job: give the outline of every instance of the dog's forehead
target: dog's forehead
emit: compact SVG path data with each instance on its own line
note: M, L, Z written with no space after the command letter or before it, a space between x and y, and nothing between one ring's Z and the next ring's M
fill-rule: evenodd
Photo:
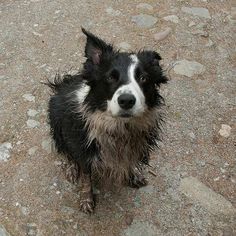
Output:
M128 75L128 72L132 64L137 64L137 56L133 53L118 53L112 62L112 68L110 69L114 69L113 68L119 71L121 75Z

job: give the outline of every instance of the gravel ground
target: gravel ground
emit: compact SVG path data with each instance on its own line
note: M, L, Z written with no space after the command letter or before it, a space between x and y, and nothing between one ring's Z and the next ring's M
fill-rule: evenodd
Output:
M7 0L2 0L0 4L0 167L0 236L36 235L40 236L67 235L94 235L149 236L153 235L182 236L231 236L236 235L236 199L235 116L236 92L235 73L236 3L232 0L189 0L131 1L119 0L115 1L67 0ZM150 169L157 176L147 173L149 185L139 190L124 188L118 190L96 189L98 203L95 214L88 216L78 211L78 187L67 181L63 169L64 163L62 157L53 152L47 122L47 102L51 91L39 82L52 77L59 71L77 71L84 60L83 53L85 39L80 30L81 25L123 50L133 50L143 48L149 48L158 51L163 57L163 62L171 81L161 89L166 101L167 119L160 150L153 154Z

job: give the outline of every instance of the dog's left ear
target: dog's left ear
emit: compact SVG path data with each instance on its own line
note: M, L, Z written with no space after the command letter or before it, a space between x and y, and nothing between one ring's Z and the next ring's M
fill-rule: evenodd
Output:
M82 27L82 32L87 36L87 40L85 48L85 56L93 62L93 64L97 65L100 63L102 55L108 52L112 52L113 50L112 46L110 45L105 43L105 42L83 28Z
M162 58L161 57L158 53L154 51L144 50L145 51L141 51L138 53L138 57L139 59L142 63L146 72L152 77L155 82L155 84L159 86L161 83L165 83L168 81L167 77L163 75L163 72L159 62Z

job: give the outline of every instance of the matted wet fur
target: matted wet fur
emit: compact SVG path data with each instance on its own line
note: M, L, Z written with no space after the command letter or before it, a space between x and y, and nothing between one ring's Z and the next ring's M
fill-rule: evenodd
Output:
M142 187L148 183L142 174L143 165L148 164L149 158L149 152L155 149L160 138L160 129L163 119L163 109L164 101L159 92L160 84L168 82L159 63L161 59L159 54L153 51L140 51L136 53L122 53L116 50L111 46L82 28L83 33L87 36L85 51L86 60L82 71L74 75L57 75L54 81L47 83L53 92L49 102L49 121L53 138L58 152L65 155L71 166L65 172L76 183L79 179L81 188L80 193L81 202L80 207L83 212L92 213L95 205L93 197L92 186L93 181L120 186L125 183L133 187Z

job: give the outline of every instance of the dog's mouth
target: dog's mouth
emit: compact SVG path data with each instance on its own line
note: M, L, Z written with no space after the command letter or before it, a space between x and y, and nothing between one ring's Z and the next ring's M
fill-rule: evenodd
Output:
M129 113L121 113L119 116L122 118L129 118L133 117L133 115Z

